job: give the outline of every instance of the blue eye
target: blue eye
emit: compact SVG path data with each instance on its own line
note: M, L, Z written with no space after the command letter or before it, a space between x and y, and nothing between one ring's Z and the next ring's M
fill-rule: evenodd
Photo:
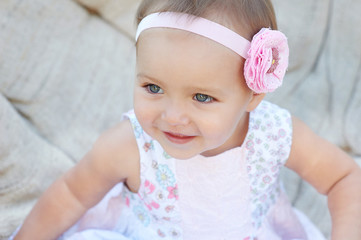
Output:
M195 100L199 102L205 103L212 102L214 99L211 97L207 95L203 94L197 93L194 97Z
M149 92L154 94L163 93L163 90L158 86L154 84L150 84L146 86Z

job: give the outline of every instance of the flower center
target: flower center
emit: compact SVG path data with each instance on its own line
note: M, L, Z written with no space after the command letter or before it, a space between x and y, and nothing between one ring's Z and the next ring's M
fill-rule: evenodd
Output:
M277 49L276 48L272 48L272 63L268 71L266 72L269 73L273 73L278 66L279 64L279 53Z

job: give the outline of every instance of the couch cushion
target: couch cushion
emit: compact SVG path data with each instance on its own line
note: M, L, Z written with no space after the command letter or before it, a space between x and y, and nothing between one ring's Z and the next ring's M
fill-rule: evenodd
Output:
M1 92L15 107L22 115L27 117L39 134L61 149L73 159L77 160L90 148L92 143L101 131L118 121L122 112L130 108L132 104L132 90L134 75L135 48L133 42L96 16L89 15L83 8L71 1L50 1L38 0L30 2L9 1L8 12L0 15L6 18L4 28L0 33L0 46L7 46L2 52L1 72L2 78L0 85Z
M78 4L70 0L46 0L20 1L10 0L0 2L0 50L1 54L0 63L0 174L0 239L5 239L23 219L41 193L62 173L82 157L102 131L119 121L121 113L132 107L132 91L134 75L135 49L133 41L96 15L91 15Z

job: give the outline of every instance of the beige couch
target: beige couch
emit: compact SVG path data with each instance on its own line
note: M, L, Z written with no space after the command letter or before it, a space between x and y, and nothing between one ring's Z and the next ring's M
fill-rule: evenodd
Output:
M0 2L0 239L6 239L27 214L38 197L55 178L75 164L90 147L100 132L118 122L122 112L131 108L135 60L134 33L134 13L139 0L40 0L26 1L4 0ZM328 0L281 1L274 0L281 30L288 34L291 50L291 62L284 86L277 94L272 94L267 98L290 109L292 113L307 122L316 132L342 147L357 158L361 155L361 112L360 108L361 98L361 30L359 26L361 19L357 9L361 9L361 2L357 0L334 1ZM321 196L291 172L285 170L286 188L294 204L301 209L328 235L330 230L330 223L325 197Z

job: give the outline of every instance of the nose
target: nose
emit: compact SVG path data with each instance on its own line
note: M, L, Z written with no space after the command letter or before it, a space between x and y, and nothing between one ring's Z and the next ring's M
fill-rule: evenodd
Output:
M187 113L187 109L185 105L180 103L169 102L166 107L162 113L162 119L167 122L170 126L182 126L189 124L190 121Z

